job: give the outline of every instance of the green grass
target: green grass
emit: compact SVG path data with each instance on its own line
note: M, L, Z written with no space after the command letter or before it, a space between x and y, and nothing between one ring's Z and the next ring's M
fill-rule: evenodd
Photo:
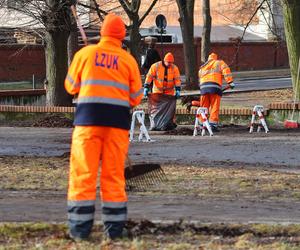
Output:
M33 89L32 82L30 81L21 81L17 82L0 82L0 90L20 90L29 89ZM35 85L35 89L39 89L43 88L43 84L38 82L36 82Z

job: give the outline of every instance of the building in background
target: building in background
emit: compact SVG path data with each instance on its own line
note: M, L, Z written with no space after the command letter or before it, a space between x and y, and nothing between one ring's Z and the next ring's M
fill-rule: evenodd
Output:
M20 44L43 44L44 30L44 25L40 22L41 14L44 9L45 2L36 0L27 1L15 0L2 0L0 3L0 43L5 44L11 44L15 43ZM89 9L82 7L78 7L78 12L81 20L88 28L90 20L90 16ZM80 0L83 4L89 5L91 0ZM19 9L22 11L17 11ZM31 17L34 16L35 18Z
M246 41L263 41L272 40L284 37L282 9L279 0L270 0L259 9L249 25L248 23L262 0L211 0L212 32L212 41L228 41L239 38L243 35L244 29L247 25L247 29L243 39ZM170 42L181 42L182 40L178 19L179 15L177 4L175 0L158 0L154 8L144 21L141 27L141 35L144 36L150 35L159 36L155 28L155 19L158 14L162 14L166 16L168 25L167 30L167 34L164 40ZM202 1L195 1L194 18L194 23L195 27L194 32L195 37L201 37L203 24L202 11ZM102 0L98 0L99 6L108 11L114 11L123 17L128 22L127 16L124 12L118 1ZM153 1L143 1L140 12L141 17ZM93 20L93 13L91 16Z
M211 41L228 41L241 38L244 32L244 28L248 23L261 0L211 0L212 31L211 36ZM2 0L0 7L0 43L25 43L29 44L42 43L43 38L42 25L36 20L14 10L16 8L22 8L24 4L27 4L24 8L30 5L30 2L20 2L13 0ZM262 41L284 39L284 30L282 12L279 0L268 0L257 13L252 20L243 38L246 41ZM151 35L156 36L160 42L160 38L155 26L155 19L158 14L162 14L166 16L168 25L166 34L162 37L164 42L178 43L182 42L181 32L178 20L179 16L177 4L175 0L158 0L156 5L144 21L141 27L141 34L143 37ZM88 36L94 36L98 34L99 27L101 23L95 11L78 6L78 11L82 24L86 28ZM114 12L122 16L129 23L127 16L117 0L97 0L100 8L108 12ZM201 37L203 24L202 15L202 1L195 1L195 7L194 22L195 26L194 33L195 37ZM142 4L140 10L140 17L148 9L152 2L151 0L142 0ZM94 2L90 0L78 0L82 3L88 6ZM36 6L33 5L32 12L37 11Z

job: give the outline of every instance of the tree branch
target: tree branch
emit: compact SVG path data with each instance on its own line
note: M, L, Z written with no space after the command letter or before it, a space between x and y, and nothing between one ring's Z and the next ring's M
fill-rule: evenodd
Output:
M131 7L132 5L132 12L137 13L138 13L139 9L140 9L141 1L142 0L132 0Z
M132 16L133 13L132 12L130 6L130 2L129 4L128 0L119 0L120 3L126 13L129 17Z
M255 11L248 22L247 23L243 31L242 36L239 40L237 45L237 49L235 54L230 64L228 65L231 65L234 61L239 52L239 49L241 45L245 35L246 31L248 27L252 21L253 19L256 15L258 11L266 1L267 0L262 0L258 7L257 7Z
M79 3L77 4L83 7L88 8L97 12L98 15L98 10L101 14L106 15L109 13L99 8L97 10L97 7L92 7L92 6L81 3Z
M140 19L139 22L139 27L141 25L144 20L151 11L157 2L159 0L153 0L152 4L150 5L148 9Z
M92 0L94 4L97 14L99 18L103 23L104 20L103 15L102 15L98 4L96 0Z

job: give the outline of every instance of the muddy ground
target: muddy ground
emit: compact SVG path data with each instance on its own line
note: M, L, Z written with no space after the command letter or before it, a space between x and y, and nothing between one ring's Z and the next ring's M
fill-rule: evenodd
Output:
M298 130L274 130L267 134L263 133L248 134L246 128L238 127L225 127L215 136L193 137L189 135L173 135L158 133L150 134L155 141L150 143L132 142L130 149L130 158L134 163L143 162L161 163L167 173L168 181L162 185L157 185L155 189L148 192L129 193L129 217L133 219L164 220L177 220L211 222L238 222L247 223L251 222L272 223L300 223L299 161L300 141L300 134ZM70 145L71 129L43 128L2 128L0 130L1 179L0 208L0 221L52 221L63 222L65 218L65 204L69 149ZM244 193L244 188L249 189L251 193ZM280 184L276 184L277 178L281 178ZM18 173L14 176L8 176L12 173ZM98 212L96 219L100 219ZM267 187L261 188L264 183ZM238 191L241 185L243 190ZM184 131L190 131L188 127ZM238 172L241 176L237 177Z
M192 137L192 126L178 127L176 131L166 132L149 132L153 142L147 143L135 141L131 143L129 155L133 163L160 163L167 178L163 183L158 183L148 188L128 192L129 196L129 218L131 222L127 225L137 238L133 241L114 244L103 242L101 226L94 229L91 242L80 244L70 243L66 231L65 225L58 226L52 223L64 223L66 219L66 195L68 172L68 162L72 129L68 120L54 121L50 119L39 121L29 127L0 127L0 246L31 249L42 247L46 249L99 249L99 243L102 249L299 249L300 241L299 229L300 217L300 129L289 130L270 127L271 133L248 133L248 128L240 126L224 126L213 137L205 136ZM96 223L101 221L98 201L96 212ZM41 222L50 224L18 224L21 222ZM224 99L228 106L238 105L239 101L228 102ZM55 128L61 125L68 128Z

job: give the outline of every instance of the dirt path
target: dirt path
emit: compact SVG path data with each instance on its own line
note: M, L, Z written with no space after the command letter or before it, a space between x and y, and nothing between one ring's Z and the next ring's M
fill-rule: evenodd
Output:
M132 143L130 150L130 155L135 162L140 160L152 162L184 164L203 163L209 164L214 163L224 164L224 163L244 163L248 164L273 165L295 167L300 166L300 133L290 133L283 131L275 131L268 134L262 133L249 134L245 129L233 129L231 132L229 128L211 137L207 136L203 137L181 136L162 136L158 135L150 137L156 142L148 143L142 143L138 142Z
M187 164L200 163L232 163L259 164L263 165L267 164L294 167L300 166L300 129L289 131L287 130L271 129L270 134L260 133L249 134L245 127L227 127L222 129L220 133L216 133L213 137L205 136L194 137L190 135L183 136L173 135L164 135L161 133L152 133L151 138L156 141L149 143L135 142L131 143L130 152L130 157L135 161L144 161L166 163ZM23 156L21 155L42 156L59 156L70 151L71 129L57 128L22 128L0 127L0 155Z
M197 221L213 223L290 223L300 223L300 202L292 202L253 200L254 201L238 200L199 199L199 197L189 196L167 196L161 195L158 197L148 197L130 194L128 206L130 219L135 220L174 221L182 220L187 221ZM28 222L32 221L63 222L66 220L66 195L61 193L50 193L14 192L12 196L12 191L2 191L0 201L0 222ZM100 220L99 202L97 203L96 220Z
M213 167L217 166L222 168L238 166L258 169L263 168L295 174L299 176L300 131L292 131L274 130L268 134L257 134L249 135L244 128L227 128L213 137L201 137L166 135L155 133L151 137L156 141L149 143L132 143L130 150L130 156L134 162L142 161L157 162L176 165L178 169L182 166L182 171L186 171L182 164L193 166L201 163L204 166ZM129 218L133 219L166 220L176 220L183 219L187 221L220 222L240 222L244 223L255 222L278 223L300 223L300 200L298 195L291 199L281 199L279 194L278 199L274 200L257 198L233 197L227 198L221 196L217 198L196 196L192 193L167 195L163 193L145 194L129 194ZM64 222L66 218L66 196L64 191L46 190L16 190L9 188L0 190L0 221L53 221ZM70 145L71 129L19 128L2 128L0 130L0 158L5 155L18 156L26 155L48 157L55 155L59 156L68 152ZM100 219L98 211L96 219Z

